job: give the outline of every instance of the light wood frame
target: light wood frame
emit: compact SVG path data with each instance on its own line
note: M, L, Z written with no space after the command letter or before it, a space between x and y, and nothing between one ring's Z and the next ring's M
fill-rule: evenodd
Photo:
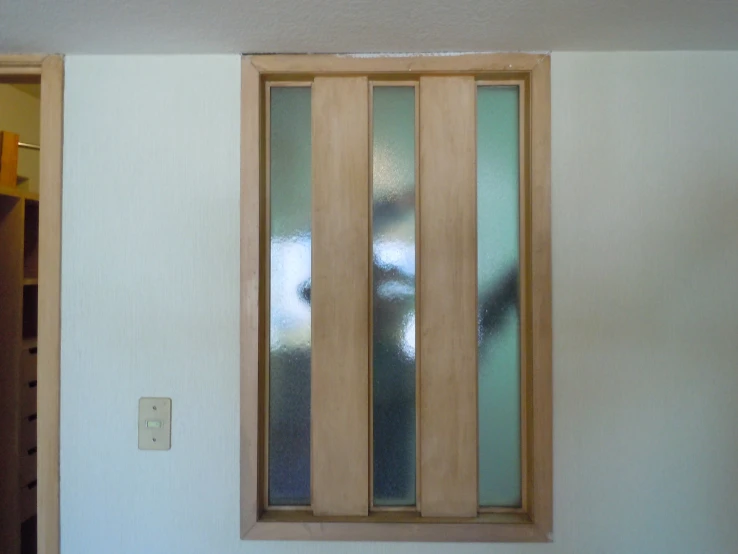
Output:
M551 146L550 57L546 54L503 54L374 58L329 55L255 56L242 58L241 183L241 388L240 398L241 446L240 481L241 535L243 539L489 542L546 542L552 540L553 519L551 265L550 196ZM519 509L480 510L478 518L421 518L417 512L380 511L357 517L314 517L309 511L265 509L263 449L266 441L261 425L265 408L263 367L266 355L264 339L267 301L262 283L265 272L262 234L267 226L265 210L264 83L270 81L300 81L322 75L375 75L382 80L405 80L423 75L475 75L481 84L506 82L519 84L525 115L521 119L521 220L526 222L521 234L521 325L529 327L521 358L523 507Z
M12 55L0 57L0 83L41 83L40 161L39 267L37 393L38 411L37 444L37 482L38 554L60 554L59 451L60 417L60 319L62 169L64 58L57 55Z

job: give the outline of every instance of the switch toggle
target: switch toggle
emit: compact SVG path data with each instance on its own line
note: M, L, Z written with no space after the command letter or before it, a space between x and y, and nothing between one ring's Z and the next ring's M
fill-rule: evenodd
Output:
M169 450L171 447L171 405L172 403L170 398L160 398L142 397L139 401L138 430L138 446L140 450Z

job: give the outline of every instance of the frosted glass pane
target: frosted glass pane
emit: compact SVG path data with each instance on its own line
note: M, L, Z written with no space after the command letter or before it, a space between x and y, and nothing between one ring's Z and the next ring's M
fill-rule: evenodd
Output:
M415 486L416 442L415 435L415 89L411 87L378 87L374 89L373 110L373 400L374 502L376 506L415 505Z
M477 164L478 239L479 375L478 388L479 430L479 500L481 506L521 506L520 400L518 271L519 251L518 241L519 233L519 131L517 87L499 87L483 86L478 88L477 116L478 120Z
M270 122L270 281L269 427L268 431L269 479L269 502L273 505L308 505L310 501L310 392L311 320L309 294L311 265L311 88L284 87L271 89Z

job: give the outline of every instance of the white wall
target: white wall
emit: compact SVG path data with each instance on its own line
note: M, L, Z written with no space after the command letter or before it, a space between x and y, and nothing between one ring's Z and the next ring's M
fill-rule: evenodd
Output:
M238 311L239 61L237 57L71 57L66 58L62 328L62 554L308 553L611 554L729 554L738 549L738 429L738 178L737 129L738 53L559 54L553 59L553 189L555 453L555 542L550 545L478 545L247 543L238 539ZM173 397L173 449L165 454L136 450L136 399L147 394Z

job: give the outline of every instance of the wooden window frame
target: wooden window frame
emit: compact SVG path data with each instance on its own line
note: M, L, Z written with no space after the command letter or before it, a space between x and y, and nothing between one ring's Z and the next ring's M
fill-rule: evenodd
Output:
M323 55L284 55L244 56L242 60L241 153L241 275L240 506L241 538L260 540L337 540L467 542L551 542L553 519L552 440L552 367L550 193L551 151L550 55L514 53L407 57L362 57ZM265 355L263 338L266 309L261 282L265 275L262 234L266 228L266 214L263 208L265 184L264 113L264 84L269 81L296 80L329 75L364 75L395 79L428 75L475 75L481 84L507 82L521 84L525 114L521 118L521 214L524 220L521 236L521 324L525 330L521 362L523 478L522 485L523 505L522 509L482 509L476 518L421 518L419 514L382 511L355 517L320 517L304 511L266 509L264 489L264 460L261 456L266 440L262 426L265 408L263 367Z
M0 55L0 83L41 83L40 153L39 228L39 265L37 391L38 416L37 433L37 532L39 554L58 554L60 549L59 457L60 419L60 350L61 234L63 114L64 62L61 55Z

